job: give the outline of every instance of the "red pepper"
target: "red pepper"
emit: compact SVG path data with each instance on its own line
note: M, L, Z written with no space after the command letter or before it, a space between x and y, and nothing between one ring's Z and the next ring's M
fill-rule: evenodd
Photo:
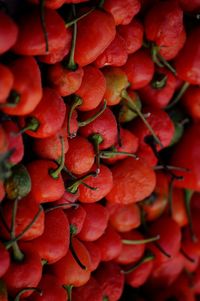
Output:
M12 18L11 18L6 14L2 11L0 11L0 38L1 42L0 49L0 54L2 54L9 50L15 43L17 39L18 35L18 28Z
M11 89L13 85L14 79L14 77L10 69L6 66L2 64L0 64L0 104L3 103L5 103L8 96L9 96Z
M86 284L79 288L74 288L72 291L72 300L81 301L102 301L103 299L103 292L100 285L99 284L93 277L90 277L89 281Z

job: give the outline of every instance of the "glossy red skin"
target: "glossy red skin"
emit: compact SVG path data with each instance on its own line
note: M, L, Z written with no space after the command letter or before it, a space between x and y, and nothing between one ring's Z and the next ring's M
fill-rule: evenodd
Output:
M108 0L104 3L103 7L104 9L112 14L114 18L115 22L116 25L123 24L123 25L128 24L130 23L132 19L139 11L141 7L140 1L136 0L126 0L122 2L123 1L117 0Z
M75 54L75 62L80 66L85 66L91 63L107 48L114 38L116 33L114 20L112 16L108 13L102 10L97 10L97 9L91 13L77 23L77 36ZM90 31L88 35L88 28L90 28Z
M176 174L184 177L184 179L180 181L175 181L175 186L200 191L200 185L199 164L200 160L199 155L200 144L198 138L200 134L200 127L197 123L196 125L191 125L184 133L184 135L180 142L176 146L171 159L170 164L184 168L187 168L191 171L187 172L182 172L178 171Z
M5 274L8 269L10 265L10 256L8 252L3 244L3 243L0 242L0 260L1 264L0 269L0 277L1 277Z
M129 85L127 77L125 73L125 72L122 71L121 68L115 67L107 67L102 70L106 80L106 90L104 96L104 97L106 100L108 106L110 106L118 104L121 100L122 97L121 96L122 91L128 87Z
M121 128L120 131L121 146L120 147L118 143L115 143L114 147L116 150L117 151L121 152L125 152L133 154L137 151L138 147L138 138L129 131L129 130ZM104 162L108 163L106 164L111 164L115 163L120 160L122 160L128 157L128 155L114 155L114 156L108 159L104 159Z
M145 250L145 244L131 245L124 244L122 241L122 249L119 256L115 259L116 262L123 265L135 263L142 258L143 255ZM144 240L144 237L139 232L135 231L129 231L131 232L121 233L121 239L130 240Z
M200 1L198 0L191 0L193 1L185 0L178 0L179 3L183 10L187 12L199 12L200 8Z
M154 189L156 184L156 179L154 171L141 159L137 160L133 158L127 158L117 164L111 169L113 176L113 187L111 191L106 195L107 202L122 204L129 204L137 202L142 200L146 197L150 195Z
M200 119L200 88L197 86L190 86L184 94L181 100L181 102L187 111L187 112L192 118L195 122L198 122Z
M132 204L124 205L107 203L106 206L109 212L109 223L119 232L127 232L140 226L141 221L140 220L140 210L139 208L136 204Z
M142 101L146 104L153 107L158 108L165 108L170 101L175 91L176 85L176 79L174 75L168 69L164 68L157 68L155 72L156 73L160 74L162 76L167 76L167 80L165 85L162 88L158 89L160 88L157 89L153 87L153 80L151 83L139 90L139 94L141 98Z
M38 285L38 290L39 288L42 292L42 296L41 294L40 296L38 292L34 292L29 299L31 301L50 301L48 300L54 301L58 301L56 300L63 301L67 301L68 299L67 291L64 289L55 276L48 274L44 274L42 277L42 278Z
M95 278L101 287L103 291L103 295L108 298L109 301L115 301L119 300L123 290L124 284L124 276L121 272L121 268L115 263L113 262L108 262L106 263L102 263L95 273Z
M66 111L66 107L64 102L62 98L55 90L48 88L44 88L43 91L43 96L39 104L35 109L30 115L26 115L25 117L20 119L20 123L22 127L25 126L26 118L31 117L32 117L36 118L39 122L39 126L37 130L35 131L27 130L26 133L31 136L37 138L46 138L56 134L56 132L60 130L63 124L65 117Z
M73 194L67 191L65 191L61 198L53 203L53 204L57 205L67 203L67 204L71 204L77 201L75 200L78 200L79 196L79 189L77 192Z
M188 220L185 203L185 198L183 189L175 188L173 189L172 210L172 218L178 223L180 227L183 227L187 225L188 224Z
M26 197L21 199L18 203L16 218L15 223L15 234L16 236L20 234L32 221L34 217L37 213L39 210L39 206L35 201L34 199L28 196ZM31 240L38 237L43 234L44 228L44 211L43 209L35 222L29 230L22 236L21 240ZM12 213L14 202L10 200L3 203L2 210L4 218L4 219L9 227L10 229L11 225ZM8 240L11 239L10 235L6 229L5 229L2 224L1 229L1 234L4 238Z
M143 159L146 163L147 164L151 167L155 167L157 165L158 161L157 157L156 157L151 148L147 147L145 146L147 145L139 145L137 153L136 153L139 158Z
M181 240L181 230L179 225L171 218L167 216L161 216L161 217L157 219L150 226L149 224L148 232L149 230L149 235L153 237L159 235L160 237L158 241L157 241L160 246L165 252L171 256L172 259L177 254L180 248ZM169 258L162 253L157 247L155 244L151 244L151 249L155 256L155 264L158 265L161 263L169 260Z
M154 260L154 264L149 281L149 287L155 290L159 287L161 288L170 287L174 281L175 281L182 271L184 267L184 263L183 256L179 253L178 252L175 256L168 260L159 264L157 264Z
M14 82L12 86L12 90L17 92L20 96L19 102L13 107L5 107L1 109L5 112L10 115L15 115L19 116L28 114L32 112L37 106L41 100L42 96L42 88L41 75L39 67L36 61L33 57L22 57L17 59L10 65L10 69L13 74L14 78Z
M172 121L166 112L160 109L147 106L143 111L143 113L150 113L150 116L146 118L149 124L150 124L158 138L159 138L163 146L164 147L165 147L169 146L172 140L175 131L173 122ZM152 134L150 132L144 124L141 119L138 118L138 119L131 123L130 125L130 129L132 133L136 135L139 139L139 145L144 146L149 148L149 147L145 142L145 137L146 137ZM157 145L157 149L160 150L161 146Z
M117 123L114 115L110 109L106 108L104 112L97 118L94 121L80 129L80 134L85 137L89 137L91 135L95 134L99 134L103 137L103 141L99 146L100 150L102 150L110 147L116 143L117 139ZM94 110L84 114L84 120L92 116L96 113L97 113L97 110Z
M80 97L81 98L83 103L79 106L77 108L78 110L85 111L89 111L94 109L98 107L102 100L105 92L106 86L106 82L104 77L102 73L97 67L90 65L83 68L84 72L83 78L80 87L76 92L76 95Z
M122 68L122 69L126 74L128 78L128 80L130 84L130 88L134 90L139 89L146 86L148 84L149 84L153 77L154 71L154 64L149 55L145 50L141 50L141 49L131 55L130 54L126 63Z
M5 191L4 186L2 181L0 181L0 202L4 199L5 195Z
M87 249L90 255L91 261L91 266L90 268L91 272L97 269L98 266L101 260L101 252L99 248L95 243L96 242L86 242L85 240L84 245Z
M151 260L142 264L134 270L134 271L130 273L125 275L125 282L131 286L135 288L137 288L141 286L146 282L152 271L153 267L153 260Z
M96 278L91 277L87 283L83 286L78 288L74 288L72 291L72 300L81 301L102 301L103 299L103 292L100 286L96 280L94 279Z
M22 251L25 256L22 262L12 261L12 262L5 275L4 273L3 280L5 281L9 294L10 295L14 297L18 293L23 289L29 287L37 287L38 284L42 276L42 266L39 254L33 250L22 248ZM27 297L32 294L33 291L28 291L23 294L23 297Z
M195 85L199 85L200 83L200 42L198 38L200 34L200 28L198 27L192 30L188 35L185 43L184 46L176 57L175 62L175 67L178 75L181 79L190 83L191 84Z
M138 20L137 19L133 19L130 24L124 25L120 25L117 27L117 31L122 38L124 39L126 47L126 50L128 54L134 53L142 47L144 30L143 27L142 23Z
M24 146L23 142L22 135L17 133L20 131L20 130L16 123L10 120L8 120L3 122L3 127L6 133L7 137L8 145L8 149L11 150L13 149L14 150L10 157L9 158L9 162L14 165L20 162L22 159L24 155Z
M71 251L69 250L67 254L60 260L58 262L51 266L51 270L52 272L62 284L71 285L76 286L74 287L79 287L83 285L89 280L90 276L90 266L91 262L89 253L84 245L78 239L74 238L73 239L73 246L77 255L80 260L87 268L87 270L83 270L77 263L73 257Z
M17 41L12 49L15 53L23 55L34 55L32 56L41 55L45 55L51 53L57 52L65 48L67 42L68 46L68 51L69 53L72 34L70 30L65 27L65 22L55 10L50 9L46 8L44 13L45 15L45 20L46 28L48 36L49 52L46 52L46 48L43 30L42 29L39 8L31 9L31 13L24 14L19 21L19 33Z
M78 238L84 241L94 241L96 240L103 235L108 223L108 212L106 208L99 204L93 203L95 204L84 204L82 205L86 213L86 217L83 223L83 226L79 234L78 233Z
M5 130L3 128L1 124L0 126L0 154L2 154L8 150L8 142Z
M94 164L95 156L93 145L85 138L80 136L78 136L73 139L69 140L69 149L66 155L65 156L65 165L72 174L75 174L80 175L88 172Z
M172 45L163 47L161 46L159 50L159 53L163 58L167 60L171 60L175 58L184 45L184 44L186 40L186 33L184 29L183 29L179 36L177 38L176 42L173 44Z
M73 207L66 210L65 209L65 213L69 221L70 227L72 226L74 231L75 228L75 232L74 235L77 235L81 230L83 226L86 216L86 212L83 206L79 204L78 208L73 208Z
M71 70L66 68L61 64L63 63L58 63L51 65L48 70L48 80L51 86L52 87L62 96L67 96L72 94L76 92L80 87L83 77L84 73L83 68L79 67L75 70Z
M169 187L168 176L164 173L160 172L156 172L156 186L154 191L156 198L152 202L147 199L146 201L144 200L141 205L143 210L144 210L145 216L145 220L147 221L151 221L155 220L161 216L165 210L168 203L168 193Z
M26 165L28 171L31 178L32 188L30 194L35 200L38 203L52 202L57 200L61 198L64 193L65 189L63 181L61 175L56 179L49 175L49 170L52 169L56 169L57 167L57 163L56 165L53 161L47 160L36 160Z
M149 41L153 41L155 43L159 46L170 46L176 43L177 39L181 33L183 29L183 12L175 1L168 1L166 2L160 2L155 4L147 13L145 17L145 25L144 23L146 37Z
M115 66L122 66L126 63L128 56L126 49L126 45L124 40L117 32L116 35L114 39L106 49L100 56L98 56L95 62L95 65L99 68L101 68L108 65Z
M183 250L182 257L183 255L184 268L188 271L192 273L197 269L199 262L199 252L193 247L192 242L189 241L189 242L183 238L182 237L181 250L182 252ZM192 260L192 261L188 259L191 258ZM189 258L185 257L187 256L189 256ZM186 256L185 255L186 253Z
M99 201L103 198L109 193L113 186L113 179L111 170L106 166L102 164L100 166L100 170L99 174L95 177L92 176L84 180L84 182L92 187L97 188L96 190L92 190L81 184L79 187L80 194L79 199L80 203L93 203ZM93 173L96 169L96 164L92 169Z
M18 35L18 28L17 26L11 17L10 17L2 11L0 13L0 29L1 27L0 34L1 43L0 48L0 54L2 54L9 50L15 43L17 39Z
M69 146L67 136L67 132L65 128L61 128L56 134L47 138L39 139L35 139L34 142L33 149L34 147L34 152L41 158L53 160L58 160L61 158L62 154L62 145L60 137L62 137L64 142L64 154L66 154L68 150Z
M122 249L122 244L120 235L118 233L112 226L108 225L104 233L99 239L95 241L95 244L99 247L101 254L101 261L106 261L104 262L110 261L118 257Z
M70 234L69 223L67 218L62 209L56 209L52 211L45 214L45 225L43 234L39 238L35 239L30 242L29 247L36 251L39 255L41 259L47 260L48 264L52 264L58 261L65 256L68 251L69 247L69 240Z
M10 69L6 66L2 64L0 64L0 103L5 103L8 96L9 96L11 89L13 85L14 79L14 77Z

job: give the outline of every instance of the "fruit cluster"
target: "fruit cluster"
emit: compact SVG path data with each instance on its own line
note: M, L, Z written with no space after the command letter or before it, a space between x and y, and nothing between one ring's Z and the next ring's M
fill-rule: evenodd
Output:
M55 301L115 301L119 300L152 301L196 301L200 292L200 88L200 0L25 0L14 4L1 1L0 16L0 300Z

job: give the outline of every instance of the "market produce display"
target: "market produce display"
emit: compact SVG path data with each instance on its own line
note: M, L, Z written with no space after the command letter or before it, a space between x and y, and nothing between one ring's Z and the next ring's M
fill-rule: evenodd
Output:
M200 0L34 0L8 1L0 0L0 301L174 301L200 301Z

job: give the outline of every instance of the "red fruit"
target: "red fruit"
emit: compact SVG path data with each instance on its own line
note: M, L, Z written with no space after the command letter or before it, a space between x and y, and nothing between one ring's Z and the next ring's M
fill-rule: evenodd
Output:
M67 29L64 21L57 12L56 10L46 9L44 11L45 24L48 38L48 44L50 50L46 51L46 47L43 29L42 27L39 9L32 9L29 13L23 15L20 19L18 23L19 27L19 33L17 41L13 47L13 51L18 54L25 55L30 55L34 56L39 55L43 55L55 53L62 50L68 45L68 53L70 49L71 37L71 30ZM54 26L51 25L54 24Z
M86 212L83 206L79 204L78 208L73 208L73 207L66 210L65 213L69 221L71 231L73 235L77 235L81 230L83 226L86 216Z
M136 90L134 89L139 89L149 84L153 77L154 71L154 64L149 55L146 51L142 50L140 50L136 52L130 55L129 55L128 59L126 63L123 67L123 70L126 74L130 83L130 85L131 89Z
M76 92L76 95L81 98L82 102L77 108L82 111L89 111L94 109L98 107L102 100L105 92L106 84L105 79L101 71L99 70L94 66L90 65L91 66L87 66L83 69L84 73L82 81L80 87Z
M85 137L88 137L94 134L99 134L103 137L103 141L99 146L100 149L105 149L114 145L117 139L117 123L114 115L111 110L108 107L101 115L92 122L89 124L85 126L80 129L80 133ZM96 113L96 110L95 110L84 114L85 119L87 119L92 116Z
M200 120L200 88L197 86L190 86L184 94L181 100L181 102L186 109L187 113L191 116L194 121L196 121Z
M117 0L108 0L104 3L103 7L104 9L112 14L114 18L115 22L116 25L123 24L123 25L128 24L130 23L132 19L139 11L141 6L140 1L136 0L126 0L122 2L123 1Z
M62 98L55 90L48 88L44 88L43 92L43 96L39 104L35 109L30 115L26 115L25 117L20 119L20 123L22 127L27 127L26 133L31 136L37 138L46 138L56 134L57 131L61 129L65 118L66 111L66 107Z
M14 21L6 14L2 11L0 11L0 38L1 42L0 49L0 54L2 54L9 50L15 43L17 39L18 33L18 29Z
M124 276L121 272L121 269L116 263L112 262L108 262L106 263L102 263L95 273L95 278L101 287L103 291L103 295L105 298L107 297L109 301L115 301L119 300L123 290L124 286Z
M5 103L8 96L9 96L12 86L13 86L14 78L12 73L8 67L2 64L0 64L0 103Z
M179 3L183 10L187 12L199 12L200 8L200 4L199 0L193 0L191 1L187 0L178 0Z
M84 285L78 288L74 288L72 291L72 300L81 301L102 301L103 299L103 293L101 287L95 279L96 278L91 277L88 282Z
M142 160L136 160L132 158L128 158L117 164L111 169L113 174L113 187L106 197L107 200L112 203L127 204L134 203L140 201L149 196L154 189L155 188L156 180L154 171Z
M41 75L39 67L36 61L33 57L23 57L17 59L10 65L10 69L14 77L14 82L12 86L11 92L8 98L7 97L7 102L8 106L3 107L2 110L6 113L10 115L15 115L19 116L28 114L32 112L37 106L41 100L42 96L42 90ZM14 105L9 107L9 104Z
M68 300L68 296L66 291L62 286L55 276L48 274L44 274L42 277L41 281L39 283L37 288L40 290L41 290L42 294L40 295L39 296L38 292L34 292L29 299L31 301L49 301L47 300L55 301L59 300L60 301L66 301Z
M124 39L117 33L115 37L115 38L101 55L97 57L96 62L95 60L95 65L99 68L109 65L114 66L122 66L126 63L128 56L126 49L126 45Z
M98 201L105 197L110 191L112 188L113 184L113 180L112 173L108 167L104 165L101 164L100 166L98 175L94 177L95 176L88 177L88 178L84 180L84 183L96 189L94 190L90 190L92 189L88 188L82 184L79 186L80 196L79 198L80 202L85 203L93 203ZM92 169L92 170L96 170L96 166L95 165Z
M114 38L116 33L115 28L114 20L112 16L108 13L102 10L97 10L97 9L78 22L78 28L76 44L75 55L75 62L81 66L85 66L91 63L107 48ZM88 35L88 28L90 28L90 31Z
M140 210L137 204L130 204L126 205L116 204L107 203L106 206L109 212L109 221L112 226L119 232L126 232L136 228L140 226Z
M90 268L91 272L95 270L98 266L101 260L101 252L99 248L95 243L96 242L84 242L84 244L88 251L90 255L91 259L91 266Z
M120 36L124 39L126 47L126 50L128 54L134 53L142 47L143 39L143 35L144 31L142 23L138 20L137 19L133 19L128 25L122 25L118 26L117 30Z
M45 214L45 222L44 231L42 235L36 239L35 239L30 242L29 247L34 250L39 254L40 258L46 260L48 264L52 264L58 261L65 256L69 248L69 240L70 234L69 223L67 218L62 209L56 209L52 211Z
M164 2L160 2L155 4L148 12L145 17L145 31L147 39L154 42L159 46L170 46L176 43L177 39L181 33L183 29L183 12L177 4L177 2L171 1Z
M188 36L184 45L184 46L176 57L175 62L175 67L178 75L181 79L190 83L191 84L195 85L199 85L200 83L200 42L198 38L200 34L200 28L198 27L192 30Z
M86 268L86 270L82 269L75 260L70 250L68 252L63 258L51 266L52 273L56 276L60 283L67 285L72 285L76 287L79 287L83 285L89 280L90 276L90 266L91 262L89 254L86 248L78 239L74 238L72 240L74 250L75 250L76 254L81 262Z
M104 233L99 239L95 241L95 244L99 247L101 254L101 261L109 261L114 259L118 257L122 249L122 245L121 238L117 231L109 225L108 226Z
M0 277L1 277L5 274L8 269L10 265L10 256L8 252L3 244L3 243L0 242L0 263L1 261L0 270ZM1 296L0 298L1 300Z
M28 196L26 197L21 199L18 203L16 216L15 223L15 235L18 236L33 220L36 215L39 211L39 206L35 201L34 199ZM24 234L21 239L24 240L31 240L38 237L43 234L44 228L44 210L42 209L38 217L34 223ZM11 228L11 223L13 211L14 202L10 200L5 202L4 203L2 207L2 211L4 218L5 221L9 228ZM1 229L1 235L8 240L10 239L10 234L2 224Z
M108 213L106 208L99 204L93 203L95 204L84 204L82 205L86 213L86 215L85 219L83 223L83 226L79 234L78 233L78 238L84 241L93 241L97 240L100 236L102 236L107 226L108 220Z
M31 178L32 188L30 193L37 203L51 202L60 199L64 193L65 190L63 180L60 174L58 177L54 178L49 174L52 170L56 170L57 166L53 161L47 160L36 160L26 165L28 171Z
M183 227L187 225L188 223L188 218L186 210L185 199L184 191L183 190L178 188L174 188L173 190L172 201L172 217L177 223L180 227Z

